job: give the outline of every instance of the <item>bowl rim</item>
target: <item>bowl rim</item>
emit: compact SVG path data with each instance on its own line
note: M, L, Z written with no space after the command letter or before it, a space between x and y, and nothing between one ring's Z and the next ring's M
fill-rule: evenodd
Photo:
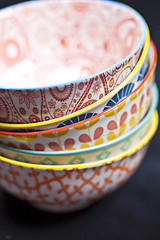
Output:
M0 134L6 135L19 136L27 136L40 135L48 133L59 132L68 129L70 129L76 126L81 126L79 125L84 124L89 121L96 119L109 112L113 110L118 106L124 102L132 96L144 85L145 81L149 80L152 76L152 75L155 70L157 62L157 50L155 45L153 41L151 39L150 41L151 46L153 49L153 60L145 77L141 83L136 89L123 99L119 102L110 108L90 118L84 120L80 122L74 123L76 124L69 125L62 127L48 130L44 130L35 132L14 132L4 131L0 131ZM1 127L1 122L0 125Z
M145 41L147 34L147 25L145 20L141 14L136 10L130 6L126 4L112 0L107 1L101 0L96 0L92 1L90 0L82 1L84 0L79 0L79 2L82 2L96 4L103 4L101 5L109 4L112 6L120 6L125 9L131 12L133 12L133 15L141 22L142 28L143 34L142 32L142 37L140 41L134 50L132 50L132 52L120 61L117 63L105 69L106 70L99 71L94 74L90 75L86 77L80 78L70 82L57 84L40 87L41 88L37 87L17 88L13 88L15 87L10 88L6 87L1 87L0 85L0 88L4 89L13 90L24 90L29 89L33 90L40 89L46 89L56 87L60 87L66 85L73 84L71 83L76 83L87 80L103 73L106 71L109 71L117 66L121 64L132 57L133 57L134 54L139 51L139 50L143 45ZM5 7L0 10L0 14L5 15L5 11L6 12L10 10L11 12L11 8L22 8L28 5L36 6L38 3L38 5L42 4L46 4L46 5L52 1L48 0L30 0L32 1L18 3ZM67 0L63 0L62 3L68 3L68 1ZM58 3L60 2L56 0L52 3ZM69 2L77 2L77 0L72 0Z
M110 159L106 159L101 161L99 160L94 162L88 163L77 164L69 165L44 165L34 164L17 161L4 157L0 156L0 161L10 164L15 165L21 167L30 168L40 170L58 170L56 171L65 170L70 171L83 169L90 168L98 167L102 166L106 164L110 164L113 162L119 161L122 159L127 157L131 155L139 150L147 144L148 144L151 139L154 135L158 127L159 119L158 111L156 110L153 115L152 114L151 120L153 120L151 127L147 133L147 134L138 144L121 154L117 155L114 157Z
M150 40L150 34L148 26L147 27L147 34L143 50L139 60L132 72L129 75L123 82L112 91L104 97L96 102L87 107L70 114L66 115L62 117L46 121L33 123L18 124L8 123L1 122L0 124L0 128L20 128L18 129L25 128L40 127L44 126L69 119L81 114L82 114L90 109L92 109L106 100L118 92L121 88L125 86L130 79L134 76L141 66L147 54L149 48Z
M154 97L151 99L153 99L149 110L145 117L142 120L137 126L133 128L125 134L113 140L102 144L87 148L74 150L72 151L58 151L52 152L54 151L49 152L45 151L39 151L25 150L11 147L0 144L0 147L10 150L15 152L28 154L30 155L34 155L53 156L60 156L73 155L87 153L92 151L96 151L104 148L109 147L118 143L126 139L134 134L142 128L149 120L151 118L157 107L159 98L159 94L158 89L156 84L154 84L153 91L152 89Z

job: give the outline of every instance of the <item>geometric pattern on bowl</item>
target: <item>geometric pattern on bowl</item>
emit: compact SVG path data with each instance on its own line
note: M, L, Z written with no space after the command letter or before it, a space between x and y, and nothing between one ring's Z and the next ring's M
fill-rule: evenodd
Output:
M34 123L43 121L47 121L70 114L87 107L101 99L109 93L125 80L127 76L131 73L139 58L146 38L147 30L146 24L141 16L134 10L122 4L108 1L68 2L34 1L29 3L25 3L2 10L0 16L0 32L1 36L0 43L1 47L0 64L0 71L3 87L1 83L0 102L0 121L8 123ZM75 82L76 79L82 79Z
M20 167L9 163L0 161L0 187L19 198L26 200L31 204L41 209L53 212L66 212L78 210L87 206L113 191L127 181L128 179L136 170L146 154L147 146L144 146L143 148L129 156L127 156L117 162L114 162L110 164L106 164L96 167L82 169L64 170L41 170L37 168Z

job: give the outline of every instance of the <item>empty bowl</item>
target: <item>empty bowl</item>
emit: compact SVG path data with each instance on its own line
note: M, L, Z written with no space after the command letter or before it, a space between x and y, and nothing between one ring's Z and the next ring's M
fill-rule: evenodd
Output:
M123 4L109 1L33 1L16 5L0 11L0 44L1 48L0 63L1 86L0 87L0 121L5 123L20 124L34 123L53 120L82 110L94 104L116 88L120 84L122 83L135 67L143 49L147 34L147 26L143 18L133 9Z

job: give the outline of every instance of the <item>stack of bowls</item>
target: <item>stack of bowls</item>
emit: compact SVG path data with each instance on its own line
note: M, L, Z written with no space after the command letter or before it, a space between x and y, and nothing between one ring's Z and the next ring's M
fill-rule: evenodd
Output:
M33 1L16 5L0 11L0 74L1 78L0 95L0 184L3 189L18 197L26 200L38 208L56 212L61 212L77 210L86 206L117 188L133 174L145 156L150 141L155 133L158 126L158 115L156 110L158 102L158 91L154 82L157 59L157 52L154 44L150 37L149 30L146 23L139 13L124 4L108 1L48 1Z

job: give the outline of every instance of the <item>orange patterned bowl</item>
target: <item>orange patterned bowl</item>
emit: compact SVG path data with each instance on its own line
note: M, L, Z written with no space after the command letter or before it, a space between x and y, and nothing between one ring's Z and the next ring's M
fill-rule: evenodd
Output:
M52 212L66 212L78 210L83 208L113 191L129 179L129 178L136 170L142 161L146 153L150 139L152 138L158 126L158 114L156 111L153 116L153 121L151 126L145 137L141 142L122 154L118 156L115 162L105 160L92 163L78 165L48 166L30 164L16 161L0 156L0 185L3 189L19 198L26 200L31 204L38 208Z
M76 112L89 106L95 103L104 97L122 83L131 72L136 65L144 45L147 34L147 26L143 18L133 9L123 4L109 1L89 1L85 2L79 1L33 1L16 5L0 11L0 73L1 77L0 96L0 121L6 123L23 124L47 121L62 117Z

